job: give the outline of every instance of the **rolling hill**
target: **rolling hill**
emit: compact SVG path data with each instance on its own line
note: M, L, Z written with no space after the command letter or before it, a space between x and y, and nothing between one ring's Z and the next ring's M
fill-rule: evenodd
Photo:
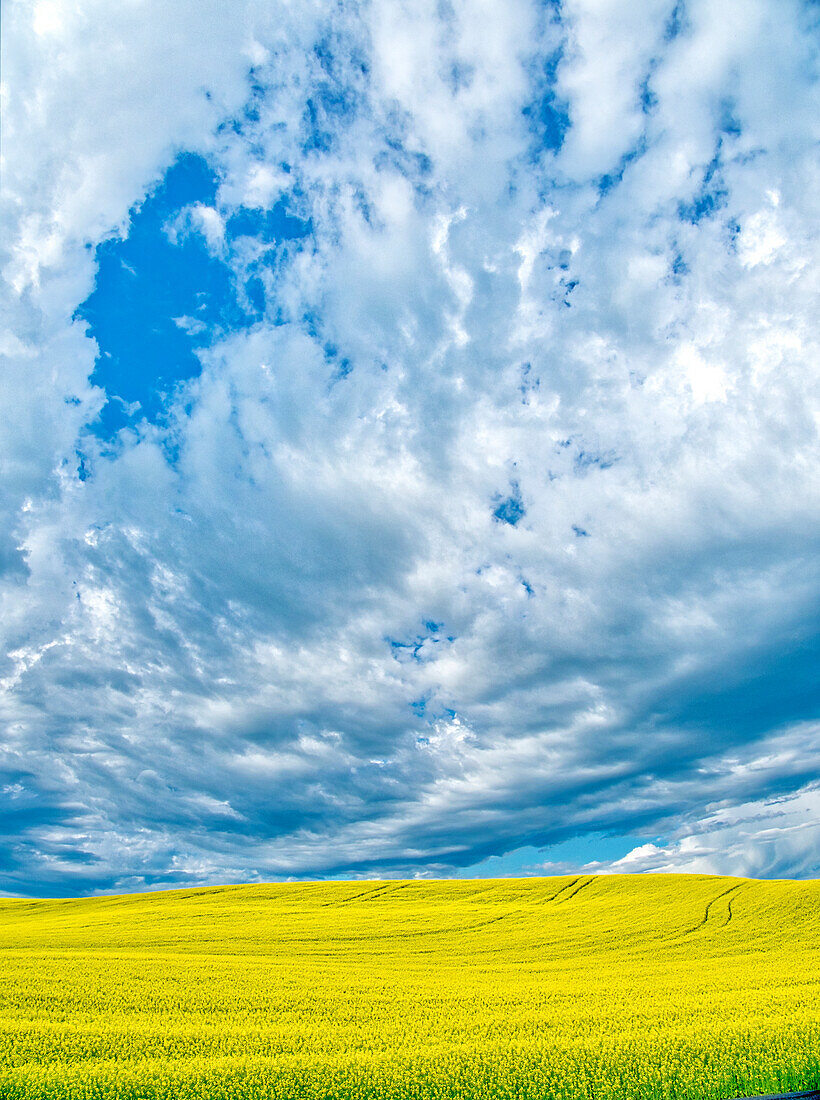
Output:
M658 875L455 881L369 881L224 887L73 900L0 900L0 1094L5 1098L88 1098L128 1100L164 1098L442 1100L572 1100L707 1100L820 1086L820 883Z

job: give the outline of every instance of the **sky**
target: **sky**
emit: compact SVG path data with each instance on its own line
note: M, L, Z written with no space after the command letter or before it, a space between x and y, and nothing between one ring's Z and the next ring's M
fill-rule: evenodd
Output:
M67 896L222 883L352 877L446 877L630 871L809 877L820 875L818 227L820 223L819 5L809 0L283 0L8 0L3 6L0 457L0 891L7 896Z

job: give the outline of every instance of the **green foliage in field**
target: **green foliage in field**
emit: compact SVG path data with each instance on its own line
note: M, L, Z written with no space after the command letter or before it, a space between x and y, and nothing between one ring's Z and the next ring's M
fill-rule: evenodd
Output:
M512 881L344 883L235 887L72 901L0 901L0 1095L7 1100L38 1097L139 1100L203 1098L349 1100L569 1100L580 1096L596 1100L702 1100L820 1086L820 882L766 882L698 876L586 877Z

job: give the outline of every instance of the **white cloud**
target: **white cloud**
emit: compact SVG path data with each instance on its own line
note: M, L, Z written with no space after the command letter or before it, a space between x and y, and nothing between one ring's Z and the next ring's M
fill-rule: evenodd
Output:
M634 150L641 137L645 122L641 101L641 86L649 74L650 63L661 49L664 32L674 9L674 0L652 0L638 5L624 0L571 0L562 7L567 25L567 42L558 77L559 90L568 102L572 125L559 161L569 175L582 179L602 175L616 168L620 159Z
M6 242L7 349L3 561L5 779L22 809L17 828L25 858L8 883L41 890L80 874L84 888L322 873L393 873L468 865L491 853L595 831L666 833L669 844L637 848L621 866L809 874L818 812L812 780L811 651L818 511L815 86L801 5L689 3L679 35L666 34L674 5L578 2L554 19L530 4L377 5L332 14L311 5L11 5ZM96 350L72 315L93 284L93 245L117 231L181 150L207 153L220 181L216 200L179 210L170 230L200 232L240 281L252 267L268 293L265 318L201 350L202 374L181 386L167 417L104 444L87 429L106 396L89 382ZM232 251L229 219L243 207L267 212L282 200L312 231L300 248L249 236ZM545 75L563 42L554 91L572 122L560 152L537 148ZM173 319L181 332L202 334L204 322L186 312ZM593 182L637 151L603 193ZM77 448L87 455L89 477L79 480Z
M621 859L606 865L588 864L589 871L619 873L687 873L729 875L744 877L816 877L820 871L820 793L816 784L796 793L768 799L760 799L718 811L706 818L695 831L673 839L671 843L661 846L651 843L638 846Z

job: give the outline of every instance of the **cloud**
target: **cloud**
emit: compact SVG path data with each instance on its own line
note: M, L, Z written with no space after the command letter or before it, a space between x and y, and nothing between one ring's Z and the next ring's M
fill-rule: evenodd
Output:
M753 760L728 760L723 778L732 797L716 802L701 819L679 826L666 844L642 843L621 858L607 863L592 862L586 866L589 871L626 872L652 872L724 874L754 877L775 877L785 875L814 878L820 873L818 803L819 793L816 779L792 791L788 773L813 776L818 732L816 726L784 730L767 746L758 747L759 756ZM742 801L743 786L760 790L760 773L777 776L771 788L784 793Z
M496 855L598 835L660 839L602 867L814 874L809 843L815 823L817 534L816 95L810 9L796 3L654 5L644 13L610 3L415 6L211 5L10 5L7 213L3 274L13 336L6 347L2 555L5 889L14 893L70 892L309 875L455 873Z

